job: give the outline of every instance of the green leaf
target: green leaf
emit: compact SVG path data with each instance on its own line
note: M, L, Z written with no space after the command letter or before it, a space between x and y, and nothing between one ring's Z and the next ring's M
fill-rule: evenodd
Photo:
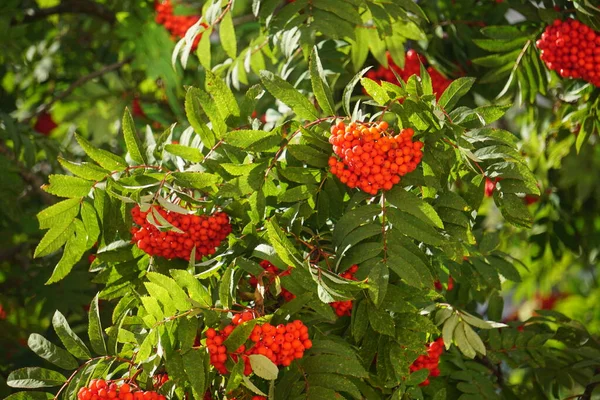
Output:
M470 89L474 83L476 79L469 77L462 77L458 78L451 83L441 96L437 104L447 112L453 109L456 104Z
M67 220L53 226L44 236L36 248L34 253L34 257L37 258L48 255L56 251L65 244L65 243L71 236L75 229L75 224L71 221Z
M435 246L441 246L443 242L441 235L432 227L416 217L412 215L394 208L388 208L387 213L389 219L393 226L393 230L422 242Z
M91 358L91 355L88 349L80 338L73 332L64 316L57 309L52 319L52 324L56 333L67 350L76 357L83 360L87 360Z
M303 361L304 368L309 375L320 373L334 373L361 378L367 378L368 374L358 360L354 357L331 354L323 354L314 356L308 357Z
M72 357L70 353L52 343L39 334L34 333L29 336L27 343L30 349L40 357L61 368L69 370L77 368L79 363Z
M388 312L382 309L372 308L374 309L369 309L368 316L370 324L374 331L378 332L382 334L394 337L395 335L395 325L393 319Z
M171 276L174 278L178 285L188 290L190 298L197 302L206 307L212 306L212 299L207 289L190 273L188 271L172 269L170 272Z
M355 384L351 380L344 376L336 374L311 374L308 378L309 387L312 389L314 387L322 387L331 389L340 392L345 392L351 394L354 398L359 400L362 399L361 393ZM331 399L334 397L330 397L327 399Z
M483 356L487 355L486 354L486 350L485 346L483 342L477 333L466 323L462 322L462 324L465 334L465 336L472 348L478 353Z
M219 176L213 174L201 172L175 172L172 174L178 184L182 186L187 188L200 189L205 189L210 187L218 183L220 179Z
M386 193L386 200L399 209L410 214L431 225L433 225L441 229L444 228L443 222L433 207L428 203L424 201L412 193L405 190L401 186L397 186Z
M269 359L266 356L258 354L253 354L249 356L250 364L254 373L258 376L264 379L269 380L273 380L277 379L278 373L278 367Z
M581 150L581 148L587 141L590 136L594 131L594 118L590 116L586 118L581 122L579 133L578 131L577 135L576 144L576 150L578 154Z
M126 147L132 160L139 164L148 164L145 151L143 150L141 141L137 134L134 121L128 108L126 108L123 117L122 122L122 126L125 142Z
M206 356L205 349L193 349L182 355L183 361L183 367L185 372L189 379L189 383L193 389L194 398L200 399L203 398L206 389L207 377L207 371L205 371L205 363L204 359Z
M230 393L234 390L238 388L242 381L245 375L244 374L245 364L242 359L238 359L238 362L234 366L229 376L225 390L226 393Z
M185 110L188 121L194 130L201 138L204 146L211 148L215 145L216 141L214 133L210 130L203 120L201 115L202 105L199 94L200 90L196 88L190 87L186 93L185 100Z
M3 400L47 400L54 399L54 395L50 393L41 392L35 391L24 391L22 392L18 392L8 396Z
M280 203L291 202L297 203L308 199L316 193L319 188L315 185L303 185L292 188L280 193L277 198Z
M387 92L381 85L374 81L368 78L361 78L361 84L367 92L377 103L381 105L385 105L390 99L390 98Z
M88 246L88 234L82 221L78 219L73 219L74 233L70 235L66 243L63 254L55 268L51 276L45 284L49 284L57 282L61 280L69 274L73 267L82 257L89 247Z
M98 221L97 212L92 204L84 201L81 205L81 217L85 230L87 233L87 239L86 249L92 248L97 241L100 234L100 226Z
M122 158L107 151L97 148L81 136L75 133L75 138L79 144L88 156L106 170L111 171L123 171L127 167L127 163Z
M87 196L94 184L94 182L73 176L61 175L49 175L49 184L41 187L47 192L60 197L75 198L79 198Z
M258 320L251 320L237 326L227 338L224 342L224 344L227 348L227 350L231 353L235 352L241 345L245 343L250 336L254 327Z
M276 251L278 256L289 266L295 266L297 263L294 258L294 254L296 253L295 248L285 235L283 233L281 229L274 219L270 219L265 223L265 227L267 230L267 234L270 243Z
M188 300L188 297L184 290L178 285L176 281L169 277L165 275L155 272L149 272L145 275L150 281L160 286L165 289L169 292L169 296L173 299L173 303L178 311L185 311L191 309L190 304Z
M351 327L353 336L357 342L363 338L367 331L369 323L368 318L368 303L365 301L360 301L356 307L355 312L352 313L351 318Z
M209 70L206 70L206 76L205 89L212 97L222 118L226 121L229 116L240 117L240 108L230 88L226 84L224 80L217 76Z
M101 324L98 302L98 293L92 301L88 313L88 337L89 337L91 346L95 353L102 355L107 355L107 350L104 335Z
M40 229L48 229L53 227L58 222L67 220L70 221L74 219L79 213L79 207L81 203L81 198L73 198L71 199L63 200L43 210L37 214Z
M453 342L455 329L459 322L459 317L454 313L451 317L446 320L442 329L442 336L444 341L445 347L448 350L451 346Z
M479 47L485 50L492 52L503 52L510 51L515 49L522 48L523 46L530 38L526 35L508 40L486 39L473 39L473 43L474 43Z
M278 134L278 130L265 131L261 130L235 130L225 134L224 139L227 144L249 151L263 151L269 148L262 150L261 143L263 148L265 140L271 138L275 138L276 142L269 140L267 144L269 147L273 147L273 143L277 144L281 140Z
M233 282L234 268L228 267L223 274L220 284L219 289L219 299L223 306L223 307L228 308L231 306L232 302Z
M343 101L343 108L346 115L351 115L351 111L350 102L355 87L362 77L371 67L367 67L358 72L349 82L344 89L342 97Z
M336 223L333 234L333 242L336 247L340 245L345 238L354 230L363 224L372 221L377 215L381 213L381 207L375 203L370 205L366 205L350 211L345 212L341 219Z
M289 145L287 148L288 152L295 158L311 166L321 168L326 168L328 164L328 160L330 155L316 149L308 145L297 144L299 145Z
M59 386L66 382L66 378L58 372L47 369L34 367L35 368L25 368L19 369L10 373L7 379L8 386L15 388L33 389L36 388Z
M204 158L204 156L199 149L183 145L177 144L167 144L164 149L168 152L176 156L178 156L184 159L192 162L197 163L201 162Z
M467 357L471 359L475 358L476 352L466 335L465 326L469 326L463 322L459 322L456 327L454 331L454 339L459 350Z
M377 307L381 304L386 295L389 278L389 273L387 265L383 262L379 262L370 270L368 278L368 290L369 296L373 302Z
M314 46L311 54L310 63L310 72L313 91L320 107L326 115L334 115L334 103L331 91L327 82L317 50L317 46Z
M237 40L236 36L231 12L227 12L223 18L220 24L219 29L219 35L223 49L229 57L235 59L237 55Z
M273 96L281 101L293 110L299 118L312 121L318 119L318 114L315 108L311 103L306 96L297 91L293 86L271 72L264 70L266 71L261 71L260 76L264 86Z

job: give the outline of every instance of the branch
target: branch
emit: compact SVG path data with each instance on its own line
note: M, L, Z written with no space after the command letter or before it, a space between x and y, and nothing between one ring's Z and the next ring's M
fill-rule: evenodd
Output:
M56 6L38 9L29 9L21 20L14 19L11 21L11 25L15 25L31 23L45 18L52 15L65 14L70 13L91 15L104 20L109 23L112 24L116 22L116 18L113 12L101 5L92 1L84 0L64 0Z
M128 57L126 59L116 63L105 66L100 69L89 74L81 77L70 85L66 90L61 93L57 95L49 102L40 107L35 113L34 116L40 115L42 113L50 109L53 104L57 102L62 100L67 97L77 88L83 85L89 81L101 76L109 72L117 70L121 68L132 61L134 57ZM33 116L26 120L26 121L30 120Z
M483 365L491 370L491 371L496 377L498 381L499 386L502 387L505 385L503 372L502 372L500 364L494 365L487 357L483 357L481 358L477 358L473 360Z

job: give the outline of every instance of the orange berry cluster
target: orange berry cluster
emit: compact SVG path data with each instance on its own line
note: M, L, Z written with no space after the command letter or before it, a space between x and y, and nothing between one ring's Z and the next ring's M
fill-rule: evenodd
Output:
M413 363L410 367L410 371L413 372L423 369L429 369L429 377L435 377L440 376L440 371L438 367L439 363L439 359L444 349L444 340L440 337L435 341L429 344L427 350L428 356L420 355ZM426 378L419 386L427 386L430 382L429 378Z
M192 249L196 248L196 259L200 259L204 256L215 254L216 249L231 232L232 228L229 222L229 217L226 213L218 212L211 215L186 215L168 211L162 208L155 206L156 211L171 224L183 232L167 231L160 230L146 219L148 212L142 212L137 204L131 212L135 224L140 226L131 228L132 240L141 250L151 255L164 257L168 259L179 258L189 260Z
M155 9L157 13L155 19L158 24L164 25L167 30L171 33L171 37L175 40L179 39L185 36L187 30L199 20L201 16L194 15L190 16L180 15L174 15L173 6L170 0L163 0L155 3ZM192 48L192 50L195 50L203 34L196 35ZM208 25L204 23L200 24L207 29Z
M280 271L277 267L267 260L262 260L260 263L261 267L273 275L278 275L281 277L286 276L291 274L291 268L285 271L280 273ZM297 297L292 293L283 287L281 287L281 295L284 297L285 301L291 301ZM250 286L255 287L258 285L258 280L256 276L251 275L249 282Z
M240 314L236 314L232 320L232 324L228 325L220 331L210 328L205 333L207 346L210 356L210 362L218 372L224 375L228 373L225 364L229 357L236 363L240 356L245 363L244 375L252 374L252 370L248 355L258 354L263 355L277 365L289 366L294 359L302 358L305 350L312 348L312 342L309 338L308 329L300 320L276 326L266 323L259 325L255 325L249 339L252 344L242 345L235 351L228 356L227 350L223 343L237 325L255 318L251 312L247 311Z
M422 149L423 143L419 141L412 142L413 128L402 129L399 135L393 136L388 131L388 122L372 123L352 122L346 126L342 120L332 127L329 141L333 146L334 156L330 157L329 164L331 173L335 175L350 188L357 187L367 193L374 195L381 189L388 190L401 181L401 177L416 169L423 156Z
M406 51L405 60L405 65L402 69L394 63L389 52L387 54L388 63L389 69L380 65L378 69L367 71L366 77L377 82L386 81L394 84L399 85L399 81L394 72L405 82L413 75L420 76L420 64L427 65L427 59L418 53L413 49ZM426 68L431 78L433 91L438 99L450 84L453 81L446 78L438 71L430 66Z
M350 316L353 306L352 300L348 300L346 301L338 301L330 303L333 308L335 312L338 316ZM353 265L347 270L339 275L342 277L349 280L357 280L354 275L358 270L358 265Z
M556 19L552 25L547 26L541 37L536 43L537 47L541 50L541 58L549 69L557 71L562 77L581 78L600 88L600 71L598 67L600 60L600 33L571 17L563 21Z
M166 397L155 392L151 391L145 391L137 390L128 384L125 383L120 386L113 382L100 379L93 379L90 383L89 387L82 387L78 392L78 400L97 400L108 399L135 400L166 400Z

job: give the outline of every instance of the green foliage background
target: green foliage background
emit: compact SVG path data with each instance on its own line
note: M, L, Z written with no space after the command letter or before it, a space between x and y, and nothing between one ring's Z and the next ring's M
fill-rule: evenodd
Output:
M589 399L600 380L598 257L600 238L597 141L600 127L599 89L581 81L562 79L541 64L535 42L547 24L570 15L600 31L600 10L591 1L453 0L413 2L409 0L183 1L175 8L181 14L201 13L208 26L196 51L190 49L193 35L177 44L155 20L152 1L53 1L6 0L0 4L0 72L0 161L4 171L0 184L0 305L7 316L0 318L0 396L12 393L4 381L16 388L43 390L53 394L13 394L9 399L52 399L65 381L60 397L70 399L91 377L135 375L150 388L153 374L167 370L172 380L161 389L172 399L201 398L207 389L220 398L232 389L239 399L259 390L273 398L459 399ZM232 315L217 310L239 309L239 303L264 310L264 320L302 319L310 327L315 345L302 360L279 372L277 380L255 375L246 381L239 372L224 380L209 369L206 351L192 344L196 332L228 322ZM423 163L396 188L373 198L345 187L327 171L329 127L335 119L386 120L395 128L413 127L425 145ZM173 193L188 204L225 210L233 218L234 232L214 258L191 261L152 259L130 244L131 204L157 202L175 211ZM402 86L378 85L362 76L366 67L388 63L387 53L402 67L406 49L415 48L454 82L437 101L425 70ZM425 387L418 386L426 377L408 369L427 343L442 335L449 350L442 356L441 375ZM263 300L247 289L246 276L260 274L262 258L293 273L277 281ZM32 130L33 124L42 111L50 111L58 126L48 138ZM327 302L354 298L353 317L337 318ZM357 262L360 266L357 282L339 279L336 275ZM280 284L298 297L286 304L274 295ZM484 196L486 178L498 180L492 198ZM434 280L446 285L452 275L454 289L435 291ZM144 113L129 114L136 100Z

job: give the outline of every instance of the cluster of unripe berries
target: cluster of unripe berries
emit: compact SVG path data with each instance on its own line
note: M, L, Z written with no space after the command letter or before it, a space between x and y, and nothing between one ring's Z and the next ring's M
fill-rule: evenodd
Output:
M151 206L169 223L183 232L169 231L161 231L147 220L147 216L150 211L142 212L137 204L131 212L135 224L140 226L131 228L132 240L141 250L151 255L164 257L168 259L177 258L188 260L195 246L196 251L195 256L197 260L205 256L214 254L216 249L232 230L228 215L222 212L218 212L211 215L188 215L171 212L157 206Z
M444 348L444 343L441 337L435 341L429 344L427 351L428 355L420 355L413 363L410 367L410 371L413 372L423 369L429 369L429 376L428 378L423 381L419 386L427 386L430 382L429 377L438 377L440 375L440 371L438 367L440 357L443 352Z
M126 383L124 383L119 387L115 382L99 379L92 379L88 387L82 387L78 392L78 400L101 400L105 399L136 400L166 400L166 397L155 392L151 391L144 391L138 390Z
M170 0L165 0L163 1L157 1L155 4L156 15L155 19L157 23L163 25L170 32L172 37L174 40L182 38L186 34L187 30L199 20L201 16L195 15L188 16L184 15L174 15L173 6ZM203 34L198 34L195 39L191 50L195 50ZM200 24L206 28L208 25L204 23Z
M386 81L397 85L401 84L394 72L405 82L413 75L420 76L420 68L422 63L425 67L428 64L426 58L418 54L415 50L411 49L406 52L405 59L405 65L402 69L394 63L388 51L387 55L388 63L388 69L380 65L378 69L367 71L366 77L377 82ZM443 76L441 73L431 66L428 66L426 69L430 76L434 93L438 99L449 85L452 81Z
M282 324L275 326L268 323L255 325L249 338L250 342L247 346L243 344L234 353L228 353L224 342L237 326L254 318L251 312L247 311L240 314L236 314L232 320L232 324L228 325L219 331L209 327L205 333L207 346L210 356L210 362L218 372L224 375L228 373L226 363L229 357L236 363L241 356L245 364L244 375L252 374L252 369L248 356L256 354L265 356L278 366L289 366L294 359L302 358L305 350L312 348L312 342L309 338L308 329L299 319L287 324Z
M265 271L273 276L277 275L281 277L289 275L291 273L291 269L289 267L287 271L280 272L280 269L267 260L261 260L260 265ZM290 301L297 297L292 293L283 287L281 287L281 294L286 301ZM255 287L258 285L258 278L252 275L250 276L249 282L250 286ZM272 281L273 279L269 280Z
M547 26L541 37L536 43L537 47L541 50L541 58L549 69L557 71L563 78L581 78L600 88L600 71L598 67L600 60L600 33L572 18L568 18L564 21L555 20L552 25Z
M330 157L329 164L331 173L337 176L341 182L352 188L358 188L367 193L374 195L380 190L389 190L396 184L400 182L402 176L416 169L423 156L422 149L423 143L419 141L412 142L413 128L402 129L399 135L393 136L388 130L388 122L372 123L353 122L347 125L342 121L332 126L329 141L333 146L334 156Z
M338 301L330 303L333 308L335 313L339 316L350 316L353 306L352 300L347 300L345 301ZM354 275L358 270L358 265L355 264L347 270L339 275L343 278L350 280L357 280Z

